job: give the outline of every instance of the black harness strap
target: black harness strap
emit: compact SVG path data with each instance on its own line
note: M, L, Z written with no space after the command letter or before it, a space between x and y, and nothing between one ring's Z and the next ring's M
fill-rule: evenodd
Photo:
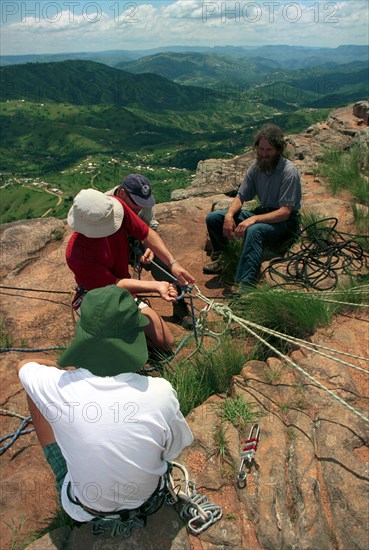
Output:
M137 517L144 519L146 524L146 517L153 514L159 510L163 504L165 495L168 493L167 485L164 477L164 483L162 483L162 476L159 480L158 485L154 492L146 502L145 502L139 507L132 509L127 509L109 512L103 512L94 510L81 503L78 498L72 495L72 489L71 482L68 482L67 489L67 495L69 500L74 504L78 506L91 515L98 519L116 519L112 516L118 516L120 521L127 521Z

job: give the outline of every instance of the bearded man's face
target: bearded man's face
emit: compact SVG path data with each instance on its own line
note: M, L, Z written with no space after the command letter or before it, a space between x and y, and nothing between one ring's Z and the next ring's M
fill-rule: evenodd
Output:
M281 155L280 151L265 139L261 139L258 146L256 150L257 160L257 166L261 172L270 174L274 171L279 161Z

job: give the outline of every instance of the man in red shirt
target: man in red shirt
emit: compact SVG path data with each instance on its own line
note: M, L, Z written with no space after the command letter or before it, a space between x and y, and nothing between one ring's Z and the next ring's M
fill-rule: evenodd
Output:
M146 177L141 174L129 174L115 187L104 194L117 196L141 219L152 229L156 231L160 223L155 218L154 208L155 204L155 199L151 187L151 183ZM188 305L184 299L173 302L173 317L180 325L187 329L193 329L193 319ZM172 282L171 273L166 266L155 256L152 263L143 266L146 271L150 271L153 278L158 281L167 281ZM130 246L131 250L130 259L130 266L138 260L137 254L142 254L144 250L144 246L136 240L130 239ZM178 294L182 293L180 287L176 287Z
M180 265L168 249L159 235L151 229L118 197L108 196L94 189L84 189L77 194L68 215L68 224L75 231L71 237L66 250L67 264L74 274L78 287L87 291L112 284L127 290L132 294L151 292L156 292L167 302L175 302L177 294L174 284L164 281L143 281L130 278L129 267L129 237L132 236L141 241L146 249L140 261L150 263L155 254L168 268L181 285L187 285L194 282L192 275ZM139 306L150 322L145 328L145 333L149 347L168 349L174 344L174 338L164 320L150 307L143 304Z

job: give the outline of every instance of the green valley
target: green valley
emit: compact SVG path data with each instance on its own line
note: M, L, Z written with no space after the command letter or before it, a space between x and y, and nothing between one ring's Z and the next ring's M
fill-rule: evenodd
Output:
M155 74L134 74L93 61L69 60L58 62L11 65L0 68L1 83L0 106L1 140L2 146L0 156L1 222L48 215L64 218L75 195L81 188L91 186L104 191L117 184L129 172L141 172L151 180L158 202L169 201L172 189L189 186L198 161L241 154L249 145L256 128L267 121L273 121L290 133L297 132L326 117L330 109L364 97L366 67L360 62L340 67L323 67L300 70L272 69L269 63L259 64L258 71L266 77L255 83L257 65L247 62L253 81L248 82L229 78L226 82L206 80L208 74L205 69L201 86L184 86ZM214 57L207 62L214 64Z

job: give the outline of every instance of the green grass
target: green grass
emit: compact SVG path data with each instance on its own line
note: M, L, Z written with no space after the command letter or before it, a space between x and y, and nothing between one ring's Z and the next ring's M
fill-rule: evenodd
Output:
M304 293L292 292L284 290L278 290L265 286L260 286L252 292L243 295L233 302L233 309L242 317L249 319L255 323L274 330L299 338L306 338L310 336L320 327L329 325L332 319L332 314L327 305L322 302L317 295L309 294L309 299L306 298Z
M361 305L369 305L369 293L365 283L361 284L354 280L348 279L335 290L326 293L282 290L278 290L264 286L260 286L252 292L240 296L232 305L233 313L265 328L280 332L284 335L302 339L307 339L313 335L318 328L329 326L334 315L361 310ZM283 354L289 354L294 348L295 344L287 342L278 336L274 335L262 330L253 328L268 344ZM275 356L275 352L269 346L257 339L251 357L255 359L264 360L268 357ZM266 380L271 383L279 382L281 371L270 370L265 373Z
M356 145L345 151L338 151L326 149L322 160L319 166L319 173L327 179L329 188L334 195L344 190L348 190L351 194L354 200L361 204L369 206L369 182L364 176L362 172L364 167L368 167L368 151L363 147Z
M224 425L221 423L216 425L214 432L214 441L217 453L221 461L231 461L231 454L229 450L229 437L227 437L226 431Z
M327 300L334 300L327 303L332 315L345 314L352 313L363 308L361 306L369 306L369 292L368 285L357 281L353 279L348 279L339 285L335 291L324 296Z
M104 192L112 188L120 182L126 174L139 172L146 176L151 182L155 198L158 203L170 201L171 192L175 189L187 187L192 180L190 171L173 167L163 167L159 165L158 154L124 154L120 152L115 155L97 154L89 155L82 161L65 170L50 172L43 177L37 176L26 182L19 177L9 178L10 184L1 190L1 199L0 210L2 223L28 218L40 217L50 208L48 215L60 218L65 218L74 197L82 188L94 187ZM55 187L62 190L62 202L58 205L58 196L46 192ZM46 182L47 187L40 187L41 182Z
M179 401L183 414L186 415L196 407L205 401L212 395L218 393L223 393L227 391L233 376L239 374L247 358L246 353L242 348L242 344L236 347L232 345L232 341L229 336L222 339L219 349L214 352L208 353L197 354L185 362L178 362L174 359L171 364L173 370L164 370L164 376L173 386L177 392Z
M5 348L9 348L13 347L14 341L14 339L5 326L4 322L0 320L0 347Z
M302 211L301 216L301 224L306 234L309 238L313 238L316 234L316 230L320 228L325 227L326 223L324 220L324 215L318 210L310 210L308 211Z
M255 104L242 97L238 101L218 100L215 109L212 94L202 100L200 110L151 110L132 105L128 108L110 104L78 105L63 103L11 100L0 103L0 121L2 128L2 147L0 153L0 175L1 195L0 214L4 223L28 217L39 217L50 207L50 216L65 218L73 198L82 188L93 186L103 191L116 185L128 172L141 172L152 181L155 196L158 203L169 201L173 190L188 187L192 181L191 177L199 161L211 158L222 158L243 153L255 130L274 110L261 104L255 112ZM32 193L25 208L23 194L18 190L25 185L24 178L29 178L34 182L46 181L50 186L61 189L63 200L56 208L56 199L43 192L43 196ZM278 121L287 123L290 132L304 129L308 118L310 124L325 117L325 111L307 109L289 113L286 120L278 114ZM88 171L88 162L97 165Z
M36 190L16 184L1 193L1 212L0 223L6 223L22 219L27 219L40 217L51 208L48 216L55 215L56 212L54 208L58 201L58 197L43 190Z
M368 239L369 231L369 208L367 207L355 204L351 205L354 218L355 227L358 232L362 237L357 239L366 250L369 248L369 237Z
M27 546L33 542L40 539L49 533L59 528L64 526L72 528L81 524L75 521L59 506L54 516L49 518L45 520L45 526L38 532L34 532L29 535L27 542Z
M11 532L12 536L9 547L8 545L9 550L21 550L26 547L26 543L24 542L25 536L25 524L27 520L27 517L21 516L17 524L13 518L9 522L3 521L2 522Z
M223 420L231 422L237 430L244 431L247 424L256 420L259 416L254 404L250 404L244 400L242 395L231 398L226 398L222 403L220 407L220 415Z

